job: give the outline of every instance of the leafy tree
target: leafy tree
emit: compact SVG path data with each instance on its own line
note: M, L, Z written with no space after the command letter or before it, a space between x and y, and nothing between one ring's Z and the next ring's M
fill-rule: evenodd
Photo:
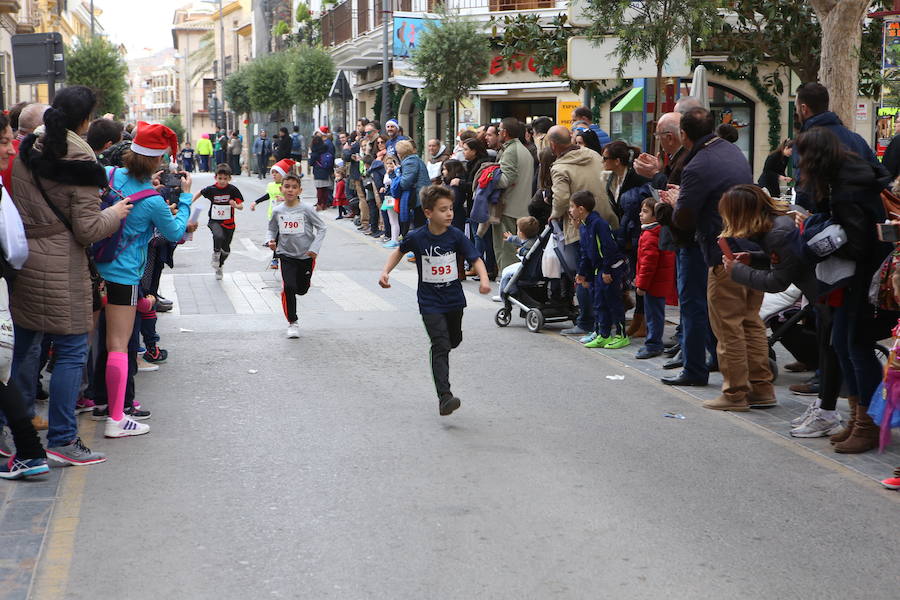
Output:
M733 8L734 20L722 21L720 30L701 43L706 51L727 53L731 64L748 75L757 64L775 63L779 68L763 78L762 83L776 95L782 94L793 70L802 83L818 81L820 64L822 29L815 11L808 2L784 2L780 0L735 0ZM880 21L872 20L865 24L860 54L860 96L877 97L880 84L882 29ZM874 2L872 8L884 8L885 2Z
M548 23L542 22L541 16L533 13L520 13L513 16L506 15L501 18L492 18L493 29L492 36L500 48L500 55L508 62L524 56L533 59L536 74L541 77L561 76L568 79L565 69L567 62L567 39L581 31L568 26L568 17L564 14L555 15ZM582 87L583 82L570 80L570 87L577 92ZM503 28L500 34L499 27Z
M776 94L782 94L791 70L796 73L802 83L817 81L819 66L821 29L813 9L805 2L783 2L779 0L737 0L734 5L734 20L723 20L719 31L705 44L706 48L715 51L721 49L728 53L730 62L747 74L756 65L772 61L784 69L778 69L763 79L763 83Z
M863 19L872 0L809 0L816 13L822 28L819 80L829 91L831 109L846 123L851 123L858 91L860 56L862 41Z
M335 76L335 66L329 54L318 48L304 47L291 51L287 61L288 78L287 83L287 91L289 96L295 104L304 109L312 108L326 100Z
M252 109L249 87L250 83L250 74L252 70L252 63L239 69L227 77L224 83L224 92L225 100L234 111L238 113L249 113Z
M173 130L177 136L179 143L185 139L185 129L181 121L180 117L172 115L166 118L162 123L165 126Z
M96 94L98 99L97 114L111 113L123 117L126 109L124 95L128 85L126 80L127 68L116 47L103 37L95 38L80 42L67 57L67 83L89 86Z
M250 72L247 77L250 104L253 110L264 112L272 112L289 107L293 104L287 92L287 60L284 52L266 55L257 59L244 68L250 68Z
M719 3L713 0L648 0L638 3L627 0L586 0L585 13L594 23L585 30L589 38L601 38L613 35L620 39L615 53L619 61L619 74L622 74L624 65L633 60L643 61L650 60L656 65L657 90L664 90L662 72L666 61L673 50L680 44L705 35L715 30L719 20L717 7ZM655 102L654 121L658 121L661 102Z
M418 72L425 80L424 96L437 103L441 101L453 107L486 77L490 63L491 53L488 36L482 32L481 24L441 9L441 20L436 23L429 23L424 32L420 34L416 48L411 58ZM448 120L448 139L453 139L453 118Z

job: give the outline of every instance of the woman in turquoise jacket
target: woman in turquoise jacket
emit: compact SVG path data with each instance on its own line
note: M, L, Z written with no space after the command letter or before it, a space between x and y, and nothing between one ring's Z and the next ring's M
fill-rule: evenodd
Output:
M145 434L150 427L134 420L123 413L128 370L128 343L132 333L137 305L142 295L138 286L145 269L148 243L157 229L170 242L179 242L185 234L191 203L191 177L187 172L182 180L182 190L176 207L168 205L161 195L154 194L135 201L127 218L113 259L109 262L98 263L97 268L105 283L107 295L106 317L108 355L106 373L109 408L105 437L123 437ZM112 177L112 192L125 198L138 197L138 193L154 189L150 179L160 168L164 154L169 150L174 157L178 139L172 130L164 126L140 122L129 151L124 156L124 168L114 170L107 166L107 175Z

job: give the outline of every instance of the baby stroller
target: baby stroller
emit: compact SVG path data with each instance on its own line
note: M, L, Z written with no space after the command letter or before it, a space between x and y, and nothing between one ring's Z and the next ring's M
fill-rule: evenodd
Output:
M557 247L555 251L562 267L562 277L553 279L544 277L542 270L542 254L554 232L548 223L524 258L520 269L500 291L503 307L498 310L495 316L495 321L498 326L505 327L511 323L513 309L518 307L520 317L524 318L527 330L535 333L541 330L545 323L569 321L576 322L578 310L574 303L574 267L567 264L561 248Z

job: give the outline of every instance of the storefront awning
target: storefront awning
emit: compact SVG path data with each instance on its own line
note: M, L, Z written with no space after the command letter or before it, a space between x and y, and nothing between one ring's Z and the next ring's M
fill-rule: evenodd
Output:
M637 87L630 90L616 105L610 112L639 112L644 110L644 104L643 87Z

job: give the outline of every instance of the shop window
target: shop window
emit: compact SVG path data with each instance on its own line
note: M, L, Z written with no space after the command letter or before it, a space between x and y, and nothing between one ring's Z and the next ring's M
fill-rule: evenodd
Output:
M733 89L714 83L709 83L707 87L707 98L717 126L724 123L730 124L737 128L739 135L736 145L741 149L752 166L754 157L755 103L747 97ZM681 95L689 95L689 87L684 81L681 88Z

